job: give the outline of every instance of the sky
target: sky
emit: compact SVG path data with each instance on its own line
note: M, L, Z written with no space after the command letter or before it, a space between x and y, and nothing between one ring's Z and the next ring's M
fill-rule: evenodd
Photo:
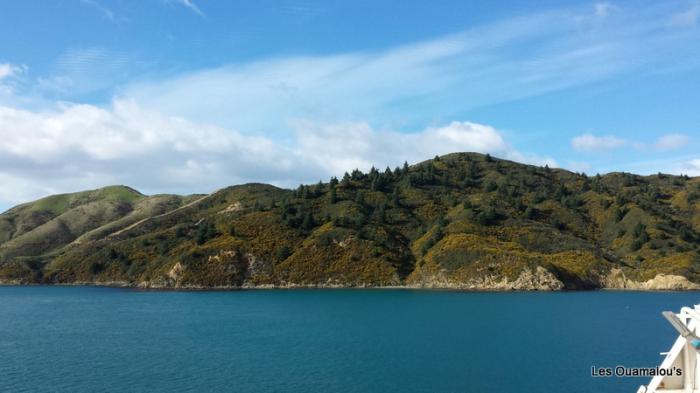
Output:
M146 193L207 193L232 184L262 182L288 187L341 175L348 170L402 165L457 151L475 151L525 163L558 167L591 174L617 171L700 175L700 0L591 2L587 1L432 1L428 2L267 0L253 2L200 0L25 0L0 5L0 210L51 194L124 184Z

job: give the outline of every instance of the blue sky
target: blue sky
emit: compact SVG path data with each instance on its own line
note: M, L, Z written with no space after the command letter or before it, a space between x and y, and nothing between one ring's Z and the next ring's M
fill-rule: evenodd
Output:
M541 1L485 2L279 1L241 2L193 0L149 0L137 1L67 0L59 2L29 1L5 3L0 17L0 138L0 209L51 193L72 191L112 184L127 184L147 192L208 192L227 185L258 180L284 186L324 179L355 167L399 165L454 151L480 151L527 163L548 164L591 174L618 171L700 174L700 1L637 2Z

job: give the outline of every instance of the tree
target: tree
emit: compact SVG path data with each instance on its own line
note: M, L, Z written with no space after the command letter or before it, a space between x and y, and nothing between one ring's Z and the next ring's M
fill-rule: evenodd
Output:
M335 187L331 187L329 194L329 201L331 204L335 204L337 201L337 194L336 189Z
M484 211L480 212L477 216L477 220L480 224L485 226L489 225L493 225L496 221L497 217L497 214L494 208L489 206Z
M343 177L342 180L341 185L344 187L348 187L350 184L351 177L350 176L348 173L349 172L345 172Z
M304 216L303 220L302 221L302 229L307 230L309 230L313 228L315 224L312 214L308 211Z
M492 162L493 160L490 154L488 152L485 156L485 161L488 162Z
M394 187L391 198L392 198L392 204L394 207L398 207L400 204L399 188L398 187Z
M380 223L384 223L386 220L386 204L384 203L382 203L378 208L376 211L376 215L378 220Z
M356 168L352 171L351 178L353 180L361 180L364 175L360 170Z
M179 238L185 237L187 234L187 228L181 225L180 225L176 227L175 235L178 239Z
M197 233L195 239L197 244L201 245L205 243L209 240L217 236L218 234L215 225L211 222L205 221L200 223L198 227Z

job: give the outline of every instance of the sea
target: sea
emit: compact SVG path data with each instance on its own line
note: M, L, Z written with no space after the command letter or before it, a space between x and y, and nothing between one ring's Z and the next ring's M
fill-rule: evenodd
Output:
M211 291L154 291L93 287L35 286L0 286L0 392L438 392L633 392L650 378L628 377L592 377L592 367L657 367L678 334L662 317L660 312L700 303L700 292L640 292L618 291L563 292L469 292L393 289L319 289Z

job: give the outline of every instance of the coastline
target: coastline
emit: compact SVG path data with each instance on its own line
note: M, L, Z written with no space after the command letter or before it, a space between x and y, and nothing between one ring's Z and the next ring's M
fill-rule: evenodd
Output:
M384 286L364 285L360 286L338 285L270 285L220 286L148 286L137 283L119 282L84 282L62 283L26 283L0 280L0 287L89 287L123 289L131 289L139 291L170 292L204 292L245 291L250 290L254 291L267 290L279 291L296 290L402 290L425 291L461 292L470 293L506 293L529 292L594 292L598 291L615 292L700 292L700 287L670 287L666 288L620 287L577 288L571 289L564 288L556 289L515 289L493 288L477 288L446 286L392 285Z

